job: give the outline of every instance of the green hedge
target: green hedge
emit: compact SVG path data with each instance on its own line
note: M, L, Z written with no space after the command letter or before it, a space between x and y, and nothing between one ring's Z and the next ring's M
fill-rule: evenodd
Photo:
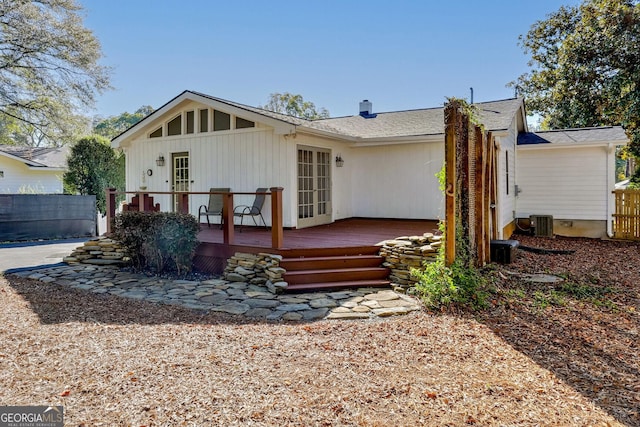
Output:
M113 239L122 244L130 257L134 268L155 273L177 272L179 274L185 274L191 271L193 258L198 243L197 236L199 225L196 218L189 214L158 212L148 212L126 211L115 216L113 227Z

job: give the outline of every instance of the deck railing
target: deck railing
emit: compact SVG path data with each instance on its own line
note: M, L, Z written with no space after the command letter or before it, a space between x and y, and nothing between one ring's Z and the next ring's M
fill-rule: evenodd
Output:
M234 235L234 195L263 195L271 197L271 226L272 248L278 249L283 247L283 220L282 195L283 187L271 187L268 192L261 193L251 192L168 192L141 190L137 191L127 191L119 192L112 188L106 189L107 215L107 234L111 233L112 221L116 214L116 195L122 195L133 194L137 201L136 206L137 210L144 212L145 211L159 210L159 205L153 205L153 195L169 195L175 197L178 212L189 213L189 195L202 195L219 194L223 196L222 224L224 244L233 245L235 240Z
M632 190L627 189L623 190L617 190L613 191L615 199L615 212L613 215L613 226L614 238L632 240L640 240L640 190Z

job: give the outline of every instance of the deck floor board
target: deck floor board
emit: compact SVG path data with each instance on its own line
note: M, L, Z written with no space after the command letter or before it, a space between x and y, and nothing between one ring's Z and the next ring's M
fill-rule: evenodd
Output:
M402 236L421 235L426 232L434 232L438 230L438 225L436 221L428 220L397 220L375 219L345 219L330 224L301 229L284 229L284 249L325 248L362 246L372 246L386 240ZM235 245L271 248L271 232L262 228L251 227L235 228ZM223 243L223 233L217 226L212 224L209 229L204 223L197 237L201 242L212 243Z

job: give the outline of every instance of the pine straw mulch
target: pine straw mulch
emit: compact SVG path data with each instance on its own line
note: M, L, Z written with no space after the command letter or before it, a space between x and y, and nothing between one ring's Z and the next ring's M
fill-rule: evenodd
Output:
M241 317L198 314L189 310L100 295L8 276L0 279L0 405L64 405L67 426L254 425L269 426L558 425L640 425L640 365L638 357L638 300L640 245L576 239L529 240L529 245L576 250L573 255L544 255L521 252L516 263L490 269L496 287L487 310L477 314L431 314L424 312L376 321L321 321L306 323L249 322ZM562 274L575 286L525 284L517 273L538 271Z

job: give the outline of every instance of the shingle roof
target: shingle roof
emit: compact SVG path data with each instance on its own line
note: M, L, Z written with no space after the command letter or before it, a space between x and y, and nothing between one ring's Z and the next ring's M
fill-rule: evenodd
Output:
M58 148L54 147L30 147L20 146L0 145L0 153L5 153L18 158L22 159L27 163L33 166L60 168L66 167L68 152L68 146Z
M578 144L608 142L616 142L627 143L628 139L622 127L618 126L608 126L606 127L598 127L574 129L567 129L546 131L523 133L519 134L517 144L522 145L553 144Z
M378 138L435 135L444 134L444 107L390 112L375 113L375 117L365 118L359 115L315 120L307 120L254 107L192 91L188 91L197 95L268 117L279 120L295 125L356 138ZM521 97L504 100L487 102L474 104L479 108L480 120L487 129L492 131L508 129L515 114L522 105Z
M365 118L359 115L318 120L311 123L310 127L322 126L334 130L334 132L354 137L369 138L377 138L411 136L436 135L444 134L444 107L412 110L394 112L376 113L375 118ZM476 104L480 114L480 120L485 126L487 130L495 131L508 129L515 114L522 104L522 99L515 98L504 100L480 103Z

